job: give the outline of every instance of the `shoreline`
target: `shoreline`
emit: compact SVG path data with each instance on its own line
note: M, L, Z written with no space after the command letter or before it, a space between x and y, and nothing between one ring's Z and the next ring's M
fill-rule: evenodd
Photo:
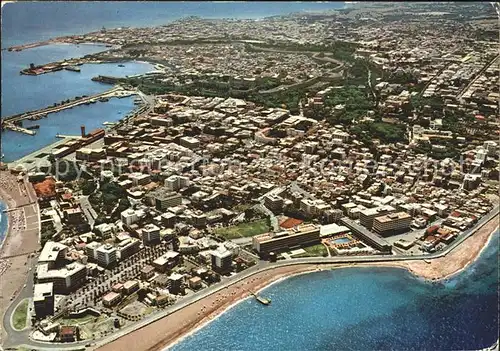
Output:
M6 204L8 209L21 207L7 213L8 222L6 234L0 245L0 282L2 294L0 296L0 313L3 319L5 312L12 302L12 297L18 295L26 281L28 274L30 254L38 250L40 246L39 241L39 214L38 205L34 191L30 184L23 180L22 184L18 180L17 176L12 174L8 171L0 171L0 200ZM5 334L5 329L2 323L1 331L2 331L1 339L4 340Z
M107 344L98 347L97 349L104 351L127 350L131 348L152 351L167 350L202 328L224 313L249 297L248 290L252 290L258 292L272 285L291 277L316 271L355 267L384 267L404 269L416 277L423 279L426 283L430 283L446 279L461 272L479 257L498 229L498 218L495 217L485 224L473 235L465 240L461 245L444 257L433 260L431 264L418 261L403 264L397 262L377 263L339 264L328 264L322 265L312 264L302 264L291 266L277 267L271 270L257 273L216 293L210 295L186 307L147 325L122 336Z
M1 237L0 246L0 260L3 255L3 249L4 245L7 241L10 236L10 232L12 219L11 216L11 212L8 212L4 217L7 221L7 225L3 234L3 237ZM17 206L15 200L13 200L10 196L6 196L6 195L3 190L4 189L0 189L0 201L4 203L5 205L5 210L9 209ZM8 199L5 198L8 197Z

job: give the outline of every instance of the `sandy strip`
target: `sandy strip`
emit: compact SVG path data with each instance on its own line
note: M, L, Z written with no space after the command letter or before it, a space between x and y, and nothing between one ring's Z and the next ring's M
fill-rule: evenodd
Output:
M207 297L142 328L132 332L98 349L102 351L141 350L153 351L160 350L177 342L183 337L203 326L217 316L249 295L248 290L257 291L272 283L290 276L318 270L318 266L324 269L359 266L376 266L399 267L407 269L414 274L428 280L444 279L462 270L477 257L495 230L498 226L498 218L494 218L477 231L474 235L465 240L461 245L445 257L432 260L431 264L421 261L417 261L401 263L357 264L345 264L311 265L307 264L301 265L280 267L270 271L261 272L227 288L222 291Z
M6 235L1 245L0 254L0 316L3 316L7 308L11 302L11 297L19 292L25 283L28 271L28 255L36 250L40 247L38 243L39 226L38 219L38 209L37 205L28 205L36 197L32 191L29 195L26 188L23 183L19 183L16 176L7 171L0 171L0 199L7 204L9 209L19 206L27 205L22 208L8 213L8 227ZM2 325L2 339L4 330Z

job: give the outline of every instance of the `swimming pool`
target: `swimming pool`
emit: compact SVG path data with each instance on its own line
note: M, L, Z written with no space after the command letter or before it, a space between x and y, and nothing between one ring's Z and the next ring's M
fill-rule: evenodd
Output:
M339 238L333 239L333 243L336 244L343 244L351 242L351 239L347 237L343 237Z

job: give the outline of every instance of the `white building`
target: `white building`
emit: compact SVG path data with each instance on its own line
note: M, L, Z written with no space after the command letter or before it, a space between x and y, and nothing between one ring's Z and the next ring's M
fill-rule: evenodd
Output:
M172 175L166 179L165 180L164 184L166 188L170 191L176 191L178 190L189 186L189 178L184 176Z
M143 228L142 229L142 239L144 244L148 244L154 242L159 242L160 240L160 228L157 226L153 224L148 224Z
M97 252L97 262L100 266L105 267L109 266L116 262L117 260L117 252L116 248L109 244L105 244L100 247L96 250Z

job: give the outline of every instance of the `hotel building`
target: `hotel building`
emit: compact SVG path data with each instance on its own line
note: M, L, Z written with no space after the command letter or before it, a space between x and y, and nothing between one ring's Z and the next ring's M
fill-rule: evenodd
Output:
M260 255L266 255L273 251L278 251L291 248L302 245L316 243L320 241L319 237L320 229L318 226L311 224L306 224L277 233L268 233L254 236L252 240L253 247Z
M386 205L387 206L382 206L373 208L369 208L359 212L359 214L360 224L366 228L370 230L372 227L374 218L393 212L396 210L394 207Z
M404 212L400 212L377 217L373 221L373 228L372 228L374 232L383 236L399 233L408 229L412 221L412 217L408 213Z

